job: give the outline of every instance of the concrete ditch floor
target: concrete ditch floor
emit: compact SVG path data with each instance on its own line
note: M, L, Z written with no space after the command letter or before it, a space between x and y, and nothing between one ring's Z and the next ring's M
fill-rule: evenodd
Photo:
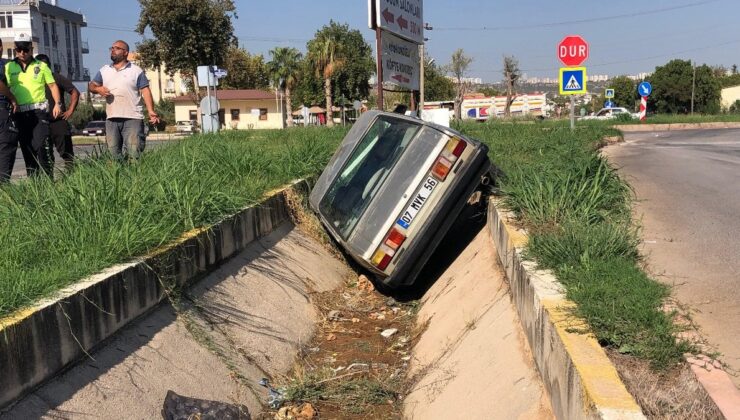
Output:
M246 405L253 415L259 412L268 392L257 384L260 379L289 371L299 346L312 336L317 314L310 300L311 292L334 289L351 275L346 265L330 255L327 251L287 222L268 236L256 242L196 285L175 307L167 303L125 328L86 359L43 386L0 415L1 419L27 419L36 418L59 419L148 419L161 418L161 409L168 389L189 397Z
M534 363L527 340L510 297L509 288L487 229L481 229L475 236L423 296L417 324L429 323L414 349L411 370L415 385L405 400L404 413L408 419L554 419L549 399ZM446 255L457 251L443 246L436 254ZM452 231L461 231L453 227Z

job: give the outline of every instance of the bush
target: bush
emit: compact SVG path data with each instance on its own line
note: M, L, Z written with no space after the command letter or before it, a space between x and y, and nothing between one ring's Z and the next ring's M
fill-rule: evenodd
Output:
M736 100L733 104L731 104L728 110L730 114L740 114L740 100Z

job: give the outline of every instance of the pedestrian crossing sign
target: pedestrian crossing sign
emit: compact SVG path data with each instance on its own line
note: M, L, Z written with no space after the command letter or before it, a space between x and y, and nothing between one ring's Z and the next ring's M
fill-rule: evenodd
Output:
M560 68L559 87L559 94L564 95L583 94L587 93L586 86L587 82L586 67L567 67L563 68Z

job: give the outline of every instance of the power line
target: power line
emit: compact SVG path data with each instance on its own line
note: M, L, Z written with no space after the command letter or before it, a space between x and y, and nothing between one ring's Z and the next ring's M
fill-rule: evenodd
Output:
M588 67L600 67L620 64L624 64L672 56L714 48L733 44L740 43L740 39L737 39L707 46L698 47L664 54L643 57L619 61L605 62L594 64L588 64ZM549 68L527 69L522 69L521 72L550 71L558 71L559 67L551 67ZM501 69L497 70L471 70L472 72L481 73L502 73Z
M435 26L433 30L448 31L491 31L520 29L525 26L529 28L546 28L569 25L597 22L635 17L662 13L664 12L687 8L694 7L719 1L720 0L706 0L687 4L668 7L615 15L592 18L564 21L535 24L491 27L439 27Z

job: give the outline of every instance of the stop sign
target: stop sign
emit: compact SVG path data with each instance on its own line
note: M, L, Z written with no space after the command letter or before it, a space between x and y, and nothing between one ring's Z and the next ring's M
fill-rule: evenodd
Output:
M576 35L568 35L558 44L557 51L558 57L563 64L568 67L573 67L578 66L588 58L589 50L587 42L580 36Z

